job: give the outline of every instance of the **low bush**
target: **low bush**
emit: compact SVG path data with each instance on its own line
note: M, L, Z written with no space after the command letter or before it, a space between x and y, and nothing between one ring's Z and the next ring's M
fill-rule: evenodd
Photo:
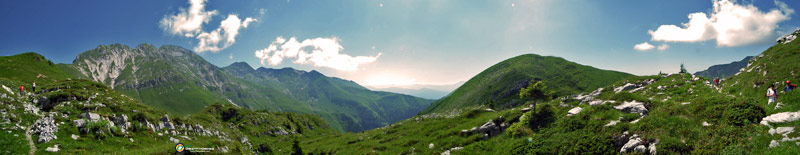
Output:
M760 121L760 119L766 116L764 109L758 106L752 104L746 103L742 103L738 104L728 105L722 115L726 122L732 125L742 126L745 125L758 122Z

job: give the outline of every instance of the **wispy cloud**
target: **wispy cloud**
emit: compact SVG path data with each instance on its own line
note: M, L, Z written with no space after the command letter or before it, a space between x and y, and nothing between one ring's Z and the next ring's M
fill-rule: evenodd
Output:
M652 50L655 47L647 42L642 42L644 43L636 44L634 47L635 50L642 51Z
M729 0L715 0L713 3L713 9L710 16L702 12L692 13L688 15L689 21L681 26L671 25L661 25L655 30L649 30L648 33L652 36L651 40L655 41L674 42L697 42L711 40L716 40L718 46L723 47L727 47L747 45L760 42L771 39L779 23L790 19L790 15L794 13L794 10L790 8L784 3L776 0L774 3L778 8L763 12L751 4L745 5L737 4L733 1Z
M209 11L205 10L205 0L189 0L190 9L180 8L178 14L165 16L159 23L161 28L166 32L175 35L180 35L184 37L198 39L198 44L194 47L194 51L199 53L207 51L216 52L229 47L234 44L240 29L247 28L250 23L257 21L255 18L247 17L242 21L237 14L229 14L225 19L221 21L219 27L209 32L203 31L203 24L207 24L211 19L214 16L218 14L218 10L213 10Z
M295 38L293 37L288 40L282 37L277 37L275 41L270 44L267 48L255 51L255 56L261 60L261 64L264 65L266 61L271 65L278 65L286 58L296 58L292 63L301 64L307 64L309 63L319 67L326 67L338 70L349 71L353 71L357 70L359 65L376 61L382 54L381 52L374 56L352 56L340 53L344 49L339 43L339 39L335 38L321 38L307 39L300 42ZM311 48L310 52L305 51L306 48Z
M661 44L663 45L659 45L657 48L657 50L662 51L667 50L670 46L667 44Z

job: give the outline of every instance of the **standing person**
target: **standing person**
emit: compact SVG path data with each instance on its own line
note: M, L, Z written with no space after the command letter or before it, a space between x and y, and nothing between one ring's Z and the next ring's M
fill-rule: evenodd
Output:
M33 82L32 87L33 93L37 92L36 91L36 84L37 83Z
M766 96L768 97L768 104L770 104L774 102L775 102L777 95L777 94L774 89L774 85L770 85L767 92Z
M716 86L719 86L720 79L719 78L715 78L714 81Z
M19 86L20 92L21 97L23 94L24 96L24 86L22 85Z

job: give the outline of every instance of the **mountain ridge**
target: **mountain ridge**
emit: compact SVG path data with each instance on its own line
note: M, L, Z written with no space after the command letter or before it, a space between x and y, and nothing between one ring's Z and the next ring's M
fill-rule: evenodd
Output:
M448 95L437 101L420 113L423 114L434 112L444 112L449 110L472 106L486 105L490 108L498 108L502 109L523 104L525 101L519 98L518 93L520 89L527 86L531 80L539 81L543 81L548 85L553 85L553 90L556 91L556 95L562 96L592 90L615 82L631 75L631 74L616 71L604 70L571 62L559 57L547 56L542 56L534 54L523 54L502 61L486 69L466 82Z
M739 69L746 67L747 64L749 60L753 58L753 56L748 56L739 61L735 61L727 64L720 64L711 66L705 70L696 72L695 71L694 75L713 79L714 78L720 78L722 79L727 78L734 75L735 74L741 70Z
M180 46L164 45L158 48L149 44L141 44L133 48L119 43L109 45L101 45L78 55L72 64L59 64L59 67L76 77L90 79L104 84L146 104L181 115L188 115L201 111L205 106L217 103L227 103L256 110L263 109L278 111L318 114L331 124L333 128L342 131L356 132L379 127L410 117L428 105L431 101L419 98L390 93L380 93L372 92L352 81L333 77L328 77L314 70L305 71L288 68L274 69L261 67L254 69L247 63L239 62L223 67L217 67L193 52ZM395 113L377 112L389 107L397 107ZM401 98L393 100L384 99L394 96ZM346 104L351 106L332 106L338 104ZM347 97L334 97L338 95Z

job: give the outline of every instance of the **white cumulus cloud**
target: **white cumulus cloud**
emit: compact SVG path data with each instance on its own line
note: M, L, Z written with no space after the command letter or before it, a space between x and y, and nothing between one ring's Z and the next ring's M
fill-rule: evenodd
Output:
M312 64L318 67L326 67L338 70L351 71L357 70L359 65L361 64L373 62L383 54L379 53L375 56L352 56L340 53L343 49L337 38L322 38L306 39L301 42L293 37L288 40L282 37L277 37L275 41L270 44L267 48L255 51L255 56L261 60L261 64L264 65L266 61L271 65L278 65L286 58L294 58L293 63L300 64ZM308 47L311 51L305 51Z
M635 50L642 51L652 50L654 47L655 49L655 47L647 42L642 42L644 43L636 44L634 47Z
M198 44L194 47L194 51L199 53L207 51L217 52L231 46L235 41L240 29L247 28L250 23L257 21L255 18L247 17L242 21L237 14L229 14L225 19L221 21L219 27L209 32L205 32L203 29L203 24L207 24L214 15L218 14L218 10L205 11L205 0L190 0L189 2L190 6L188 10L184 8L180 8L178 14L166 16L160 20L160 27L166 32L175 35L180 35L184 37L194 38L198 40Z
M205 10L205 0L189 0L190 6L188 10L184 8L180 8L178 14L171 16L166 16L160 20L160 27L169 33L175 35L182 35L186 37L192 37L202 31L202 25L209 22L212 16L218 13L216 10L208 11Z
M708 15L702 12L692 13L688 15L689 23L684 23L680 26L672 25L660 25L658 29L649 31L653 41L678 42L697 42L711 40L713 39L717 41L717 46L724 47L740 46L770 40L779 23L790 19L790 15L794 13L794 10L788 7L785 3L778 1L773 1L778 8L763 12L751 4L745 5L737 4L733 1L729 0L713 0L713 11Z

